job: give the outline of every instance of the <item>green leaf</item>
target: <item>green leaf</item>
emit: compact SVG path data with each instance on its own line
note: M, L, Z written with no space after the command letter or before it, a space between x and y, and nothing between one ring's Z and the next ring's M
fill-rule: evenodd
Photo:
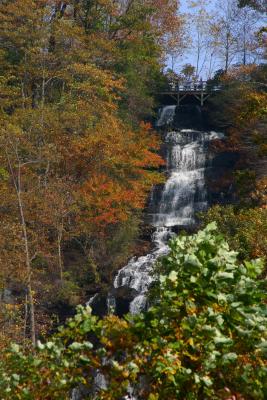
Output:
M208 376L204 376L202 377L201 378L201 379L207 387L211 387L213 384L213 383L210 377Z
M224 354L222 358L223 363L226 364L229 362L233 362L237 360L238 357L236 353L232 352L230 353Z

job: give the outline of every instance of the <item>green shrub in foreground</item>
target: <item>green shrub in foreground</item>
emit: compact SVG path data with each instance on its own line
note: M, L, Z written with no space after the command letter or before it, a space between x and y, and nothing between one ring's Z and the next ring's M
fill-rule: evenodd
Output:
M231 248L236 249L239 253L239 258L243 259L260 257L265 258L265 262L267 262L267 209L258 207L252 208L236 208L231 205L225 206L215 205L206 212L200 214L200 218L203 222L206 225L212 221L216 221L219 230L225 237Z
M67 322L66 326L46 344L40 344L34 355L24 355L16 345L6 353L0 366L0 399L69 399L69 389L81 383L90 390L93 380L93 371L99 369L106 377L107 389L95 395L89 393L87 399L119 399L131 383L140 399L163 400L229 399L234 394L244 399L263 400L267 398L267 327L266 282L258 278L262 270L261 260L238 263L237 253L231 251L222 236L217 233L215 224L210 224L207 228L195 235L178 237L171 241L169 255L160 262L158 280L152 292L152 307L146 312L134 317L129 315L126 321L111 315L100 321L90 314L90 310L80 307L75 317Z

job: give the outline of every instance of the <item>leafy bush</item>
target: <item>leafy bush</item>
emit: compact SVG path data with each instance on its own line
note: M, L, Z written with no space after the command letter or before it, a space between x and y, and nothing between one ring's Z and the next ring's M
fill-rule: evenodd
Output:
M225 207L217 205L208 210L208 212L201 215L202 221L206 224L212 221L216 221L219 229L223 234L232 248L238 251L241 258L256 257L267 258L267 208L254 208L236 209L232 206L227 206Z
M231 251L222 236L216 233L216 224L212 223L204 230L190 237L179 237L170 242L171 252L162 262L164 274L160 276L160 282L154 290L154 298L159 295L157 303L144 317L144 331L148 334L151 325L151 343L157 342L159 352L156 359L154 352L153 358L156 362L156 382L161 398L193 399L226 398L227 392L240 393L246 398L263 399L267 395L266 376L267 370L264 361L267 349L266 334L267 330L266 307L264 303L266 282L257 278L261 273L264 264L259 260L238 264L236 252ZM161 356L168 355L167 359Z
M68 399L70 389L80 383L88 389L87 399L120 399L131 384L137 398L153 400L174 399L192 400L205 399L228 399L233 395L241 399L264 400L267 395L267 369L266 365L267 339L266 281L259 279L263 266L261 260L238 262L237 253L229 250L229 246L217 231L214 223L196 235L178 237L171 241L169 254L160 262L158 280L151 294L152 307L148 311L137 316L129 316L124 320L111 315L100 321L90 314L90 309L79 307L77 314L46 344L39 344L35 354L25 355L16 344L3 357L0 366L0 394L2 399ZM106 382L106 389L92 394L93 376L96 370L102 373Z

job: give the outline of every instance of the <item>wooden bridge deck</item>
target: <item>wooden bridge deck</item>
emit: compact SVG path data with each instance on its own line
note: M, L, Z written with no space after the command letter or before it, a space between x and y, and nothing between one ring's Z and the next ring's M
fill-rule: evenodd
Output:
M162 95L167 95L173 98L176 102L178 106L179 106L184 98L188 96L192 96L199 100L202 107L204 103L212 94L222 90L222 86L216 86L210 85L205 81L198 81L196 82L186 82L182 83L176 82L170 82L168 88L160 93Z

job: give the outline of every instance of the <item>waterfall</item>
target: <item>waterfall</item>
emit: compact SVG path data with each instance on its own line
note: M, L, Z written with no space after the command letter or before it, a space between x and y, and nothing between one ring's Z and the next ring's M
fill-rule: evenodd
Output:
M135 314L145 309L147 305L147 292L153 281L153 266L158 258L168 253L168 240L174 235L173 228L181 227L186 228L194 226L196 222L195 218L196 212L205 210L208 206L207 199L207 192L205 182L205 172L208 160L208 143L215 139L221 139L223 135L215 132L205 132L192 129L168 130L172 125L175 115L176 106L165 106L160 111L157 126L166 131L164 135L164 145L166 157L166 183L162 189L154 188L151 194L149 212L151 224L156 228L152 238L154 249L148 254L139 258L133 257L127 265L118 272L108 297L108 308L110 312L116 311L118 299L123 298L128 300L128 311Z
M150 254L140 257L133 257L126 266L119 270L114 280L112 288L107 297L107 309L109 313L118 312L119 301L122 297L128 301L128 310L124 306L124 311L136 314L147 308L147 293L154 280L153 269L156 262L160 257L167 254L169 250L168 241L174 234L174 227L186 228L194 226L196 222L195 218L196 212L205 210L208 206L207 197L207 191L205 183L205 171L208 166L208 145L211 140L223 138L223 134L212 132L207 132L190 129L169 130L173 123L176 113L176 106L167 106L160 109L159 117L156 125L161 129L165 130L163 146L165 150L166 166L166 184L161 188L155 187L152 191L150 198L149 213L150 221L155 229L151 239L154 247ZM106 382L104 376L96 371L95 384L95 391L106 386ZM125 400L136 400L135 387L129 387ZM92 305L97 297L97 294L89 300L88 304ZM80 399L78 390L73 395L72 399Z
M146 307L146 294L150 286L153 281L153 277L152 273L155 262L160 256L167 254L168 250L167 242L173 233L167 228L163 227L159 227L151 238L156 248L150 254L137 258L132 258L126 266L119 271L114 281L114 288L118 293L122 288L126 288L132 299L129 306L129 311L133 314L138 313ZM114 295L112 299L115 299Z
M166 227L180 226L187 227L195 224L195 216L196 212L205 210L207 207L207 193L205 185L205 170L207 162L207 145L210 140L215 138L214 132L209 133L187 129L183 129L177 132L167 132L165 139L165 144L167 147L167 170L168 178L163 191L158 202L159 203L152 216L152 222L154 226L159 227L165 226ZM153 191L152 193L152 205L153 203Z
M173 121L175 114L176 106L172 105L168 106L166 106L160 109L159 112L159 117L156 124L157 127L161 127L170 125Z

